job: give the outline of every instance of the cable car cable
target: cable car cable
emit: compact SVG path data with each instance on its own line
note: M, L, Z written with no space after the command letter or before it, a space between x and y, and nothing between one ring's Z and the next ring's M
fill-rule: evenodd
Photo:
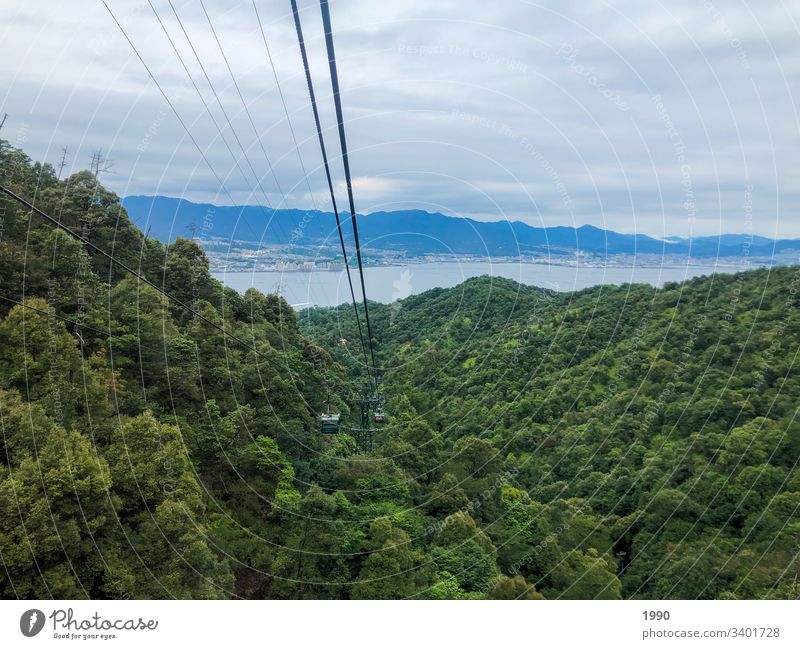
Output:
M377 392L377 381L375 377L376 367L365 284L361 251L354 202L346 139L334 47L329 9L327 0L320 0L320 6L322 15L334 101L338 125L338 129L350 211L363 298L368 340L372 365L373 383Z
M365 366L369 374L369 363L358 308L358 301L356 300L340 218L332 182L332 178L319 116L310 68L296 0L291 0L292 11L302 59L304 67L307 85L311 104L327 181L330 197L334 213L345 265L351 295L361 344L364 355Z
M113 11L105 0L101 0L114 22L125 39L166 102L204 162L216 180L221 190L227 197L233 206L236 202L208 158L175 106L134 44L124 28L117 18ZM217 93L200 60L188 34L184 28L179 16L174 6L170 0L170 5L176 18L194 53L210 87L216 98L232 132L237 141L250 168L253 172L256 179L256 183L260 186L258 175L256 174L244 148L219 98ZM255 236L258 236L242 213L241 218ZM275 211L270 204L269 198L261 187L268 207L273 211L273 217ZM285 195L281 193L283 203L285 204ZM267 162L272 170L271 164L267 158ZM205 111L209 112L207 106Z
M276 210L272 206L268 195L254 166L212 81L185 26L172 1L168 0L169 5L184 37L223 116L227 126L231 132L255 181L255 185L263 196L266 206L259 205L267 219L267 228L273 220ZM255 194L255 188L242 168L236 155L233 151L224 134L220 125L215 117L169 32L151 0L147 0L165 35L205 109L227 149L233 158L236 166L251 194ZM262 245L264 234L259 237L253 229L242 211L239 216ZM285 235L285 231L280 220L276 220L277 227ZM281 193L281 201L285 206L286 202L285 195ZM272 211L271 215L267 208Z
M237 157L224 135L222 129L208 105L177 47L152 2L148 0L150 6L165 35L199 97L205 109L232 158L236 167L242 176L250 192L254 194L254 189L241 166ZM259 177L248 157L223 107L222 110L229 127L235 138L262 194L268 208L272 209L267 193L260 184ZM242 219L254 236L258 236L242 213ZM206 79L216 97L216 92L206 74ZM184 29L185 36L194 52L194 47ZM178 23L182 26L178 17ZM201 64L201 69L205 72Z
M199 153L202 159L215 178L220 187L230 200L232 204L236 204L233 198L226 188L219 175L211 164L203 149L200 146L196 139L192 134L185 122L145 61L133 43L125 30L105 0L101 0L118 28L145 69L162 96L169 106L176 118Z
M203 0L199 0L200 5L206 18L214 38L224 62L243 107L256 139L267 163L277 188L283 199L283 205L286 206L286 199L285 194L282 190L273 165L266 151L259 133L232 69L229 62L215 28L207 11Z
M284 95L277 73L268 43L265 31L257 8L256 1L252 0L253 7L259 28L273 75L278 93L282 104L299 162L313 206L315 210L319 209L313 192L310 183L309 175L306 169L292 122L290 116Z
M0 186L4 192L58 227L63 229L71 235L114 263L153 288L176 304L203 320L225 335L238 342L258 355L255 348L210 320L135 271L124 264L105 251L96 246L56 220L4 187ZM205 153L155 76L106 1L101 0L112 19L159 91L207 166L223 191L234 204L235 202ZM366 309L366 296L364 289L363 271L360 257L360 247L357 246L362 287ZM373 369L375 365L371 339L369 339L370 353L373 359ZM353 205L351 188L348 184L351 206ZM372 333L367 312L368 331ZM246 105L240 92L240 97L248 113ZM360 339L364 350L363 335ZM352 286L350 276L348 272L348 279ZM360 319L356 318L360 329ZM255 127L251 117L251 126ZM345 262L347 265L347 258L345 254ZM263 144L259 141L263 151ZM343 237L340 228L340 237ZM350 209L352 214L355 209ZM338 221L338 211L336 215Z

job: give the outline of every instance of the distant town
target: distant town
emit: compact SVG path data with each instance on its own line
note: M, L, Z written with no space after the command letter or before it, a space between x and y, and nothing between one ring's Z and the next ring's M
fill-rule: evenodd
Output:
M556 250L551 254L538 253L513 256L494 255L490 256L454 254L409 254L405 251L363 248L362 255L366 266L379 267L434 263L523 263L596 268L621 267L660 267L713 266L742 269L784 265L798 263L796 251L769 255L711 257L682 254L627 253L603 254L571 250ZM344 271L344 262L340 250L330 245L310 245L258 244L246 241L207 238L196 240L204 247L213 272L242 272L265 271L295 272Z

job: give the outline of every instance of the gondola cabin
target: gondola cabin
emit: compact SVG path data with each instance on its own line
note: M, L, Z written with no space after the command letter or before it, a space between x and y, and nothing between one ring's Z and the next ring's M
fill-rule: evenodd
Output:
M321 426L321 432L324 434L337 434L340 430L340 414L322 414L320 418Z
M387 423L387 418L382 409L379 409L374 412L374 422L377 424L383 424Z

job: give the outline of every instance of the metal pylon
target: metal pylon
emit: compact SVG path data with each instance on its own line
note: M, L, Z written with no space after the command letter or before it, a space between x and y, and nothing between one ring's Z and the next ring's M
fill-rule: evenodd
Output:
M375 394L368 386L363 391L361 398L356 400L360 404L361 414L361 428L357 430L356 440L359 447L363 450L372 450L373 446L374 434L377 430L372 424L371 413L380 402L379 398Z

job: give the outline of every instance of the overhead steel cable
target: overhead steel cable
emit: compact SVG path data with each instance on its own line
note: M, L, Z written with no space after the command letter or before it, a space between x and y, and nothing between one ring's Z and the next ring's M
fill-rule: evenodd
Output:
M223 133L221 127L214 116L186 64L166 26L151 0L147 0L149 5L172 49L181 64L204 107L227 149L234 160L236 166L251 191L253 189L247 177L239 163L240 158L234 153ZM247 157L244 149L223 108L223 114L231 131L234 136L255 179L258 185L258 175ZM175 12L178 22L204 74L205 70L202 65L192 43L179 18ZM216 96L216 92L209 78L205 75L206 80L212 92ZM268 197L262 188L267 207L271 207ZM170 1L170 6L174 9Z
M365 316L370 354L372 360L373 380L377 390L377 368L374 356L373 342L364 277L362 259L353 194L342 108L330 16L327 0L320 0L320 5L325 36L333 95L338 125L338 129L350 211L363 298Z
M313 192L311 188L309 176L305 166L293 125L290 116L282 89L268 43L265 31L257 8L256 1L252 0L252 3L259 28L273 75L278 93L282 104L299 162L309 193L312 204L315 210L319 209Z
M258 187L263 195L268 208L273 209L269 197L261 185L259 175L256 171L238 134L200 57L191 38L186 29L172 1L169 0L169 5L198 65L233 136L237 143ZM156 10L151 4L152 9L163 29L175 52L198 93L207 111L216 125L216 121L202 95L193 80L192 76L167 31ZM221 137L225 141L221 129L217 127ZM267 165L272 169L271 161L267 158ZM286 203L285 198L281 191L282 202Z
M232 158L243 179L252 193L254 189L240 164L239 159L232 149L224 135L220 126L210 109L173 40L152 2L148 0L148 3L171 46L181 64L205 109ZM261 190L268 208L272 209L267 194L260 185L258 176L248 158L229 120L229 126L241 149L244 157L248 164L251 172L255 178L256 184ZM252 228L246 218L242 216L243 220L254 236L259 236Z
M221 190L226 196L232 205L237 205L235 201L217 172L194 136L191 132L175 106L134 44L110 7L105 0L101 0L110 15L112 19L151 79L168 105L185 132L187 136L199 153L201 158L212 174L217 182ZM242 218L255 237L258 236L244 217L242 212Z
M364 355L365 365L369 373L369 362L361 324L360 315L358 311L358 302L355 295L341 223L333 186L329 163L320 121L312 79L296 0L291 0L292 11L305 73L309 95L316 128L328 186L331 201L334 213L352 300L358 329L359 337Z
M203 150L189 129L186 123L169 97L140 53L108 4L105 0L101 0L114 22L162 96L200 155L203 161L211 172L218 184L222 193L226 196L232 205L237 205L235 201ZM206 78L216 98L232 132L237 141L249 166L252 170L252 165L240 140L218 97L211 81L206 74ZM189 43L193 50L204 73L205 71L192 43L181 22L171 2L169 3ZM250 225L242 211L241 218L254 235L258 236ZM265 196L268 206L272 211L273 218L276 210L269 204L269 199ZM285 203L285 195L282 194L282 199ZM258 175L254 173L258 183Z
M263 195L268 207L272 210L272 218L276 216L276 208L272 207L270 200L263 188L261 181L241 140L214 84L185 26L172 1L168 0L169 5L176 20L181 30L225 120L235 139L250 170L254 177L257 186ZM280 196L280 201L279 205L288 206L287 197L282 189L273 165L258 134L254 121L250 115L249 110L211 19L203 5L204 13L237 93L247 115L263 154ZM317 209L316 201L311 190L307 174L285 103L283 102L287 118L304 177L306 181L314 208ZM292 241L294 236L288 236L279 217L275 222L277 227L288 241ZM181 55L176 50L176 54L183 64ZM277 82L277 74L273 67L273 72ZM191 80L192 76L187 68L187 74ZM209 110L201 94L201 100ZM282 92L278 84L279 91L283 100ZM153 8L154 12L158 18L158 12ZM311 284L308 291L313 292ZM271 217L267 225L273 221ZM172 42L168 33L167 38ZM162 22L162 28L166 31ZM262 31L262 37L266 38Z
M264 146L259 133L232 69L210 17L205 7L203 0L200 0L199 3L207 20L213 36L224 62L243 107L256 139L267 163L278 190L282 197L282 203L286 207L286 198L279 181L276 173Z
M132 41L112 10L105 0L101 0L107 11L125 39L170 108L196 149L216 180L220 188L228 198L232 205L236 203L224 183L184 121L177 109ZM201 315L200 318L208 322L221 331L226 331ZM148 280L144 281L166 295L164 291ZM102 250L101 253L117 263L114 257ZM245 344L236 337L231 335L233 339ZM48 219L53 218L39 212ZM199 315L194 310L190 309L195 315ZM18 200L22 200L15 195ZM140 274L133 272L138 276Z
M101 0L123 36L142 65L179 122L190 140L198 151L203 161L209 169L222 190L233 204L236 204L231 195L225 187L224 183L208 159L205 153L190 130L159 82L131 40L126 31L122 26L105 0Z
M186 29L173 3L169 0L170 7L183 35L226 122L255 181L255 185L263 197L266 207L261 206L267 219L267 227L271 223L275 215L275 210L256 170L210 77L189 34ZM225 145L251 194L256 194L255 189L239 163L239 159L232 149L224 135L221 127L211 110L196 82L185 61L152 1L148 0L151 9L167 39L205 109ZM262 240L264 235L259 236L253 229L242 210L239 216L251 232L258 240ZM288 238L279 218L275 222L284 236ZM286 203L285 195L281 194L281 203Z
M123 334L115 334L86 325L76 320L70 319L64 316L59 315L56 313L37 308L25 302L22 302L9 297L0 295L0 299L17 306L40 314L47 317L56 319L72 325L79 329L85 329L104 336L116 338L124 340ZM153 351L151 348L149 351Z

